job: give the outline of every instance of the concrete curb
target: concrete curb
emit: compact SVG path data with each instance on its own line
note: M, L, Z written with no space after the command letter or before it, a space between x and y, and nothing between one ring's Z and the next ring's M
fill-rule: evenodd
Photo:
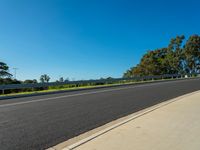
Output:
M182 98L187 97L200 92L200 91L196 91L194 92L180 96L176 98L166 101L151 107L144 111L129 118L112 126L98 132L76 143L71 145L64 148L62 149L65 150L72 150L92 140L110 131L131 121L138 118L139 117L149 113L158 109L167 105L169 105L169 104L182 99ZM54 148L50 148L47 150L55 150Z

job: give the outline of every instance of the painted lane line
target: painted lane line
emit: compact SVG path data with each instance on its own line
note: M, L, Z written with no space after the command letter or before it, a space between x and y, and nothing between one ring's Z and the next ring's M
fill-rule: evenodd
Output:
M130 88L119 88L117 89L102 90L100 91L90 92L77 94L67 95L55 97L41 99L28 101L18 102L14 103L4 104L0 105L0 109L1 107L12 106L23 104L33 103L37 102L46 101L58 99L63 98L73 97L77 96L90 95L99 93L103 93L107 92L116 91L127 89L132 89ZM133 86L132 88L134 88Z

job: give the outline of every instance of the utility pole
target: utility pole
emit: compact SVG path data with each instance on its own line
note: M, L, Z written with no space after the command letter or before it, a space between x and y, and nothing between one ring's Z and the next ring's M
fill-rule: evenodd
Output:
M18 68L13 68L14 72L14 78L17 79L17 72Z

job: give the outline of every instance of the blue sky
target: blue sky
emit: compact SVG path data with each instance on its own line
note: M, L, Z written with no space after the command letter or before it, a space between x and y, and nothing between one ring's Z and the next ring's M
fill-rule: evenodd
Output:
M17 77L22 80L27 79L38 79L40 75L46 73L50 75L53 81L62 76L77 80L82 79L93 79L110 76L115 77L121 77L124 71L138 63L141 57L147 50L159 48L167 46L170 39L175 36L184 34L187 37L193 34L200 34L200 13L199 8L200 4L199 0L131 0L52 0L0 0L0 60L5 62L11 67L10 71L13 72L13 67L20 68L17 72Z

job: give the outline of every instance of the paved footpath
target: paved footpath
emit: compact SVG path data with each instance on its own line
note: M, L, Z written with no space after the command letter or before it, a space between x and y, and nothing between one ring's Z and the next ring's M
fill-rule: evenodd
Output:
M152 111L118 127L104 134L99 136L88 142L75 148L75 150L137 150L200 150L200 92L195 92L195 93L183 97L169 104Z

